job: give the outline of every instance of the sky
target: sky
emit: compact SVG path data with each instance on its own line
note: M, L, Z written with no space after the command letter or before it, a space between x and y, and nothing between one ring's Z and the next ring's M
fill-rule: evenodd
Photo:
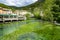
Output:
M9 6L13 6L20 7L28 5L33 3L39 0L0 0L0 3L2 3Z

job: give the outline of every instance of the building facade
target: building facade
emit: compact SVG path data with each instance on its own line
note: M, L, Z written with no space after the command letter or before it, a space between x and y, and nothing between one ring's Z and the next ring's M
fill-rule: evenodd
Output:
M12 13L11 9L8 9L0 7L0 14L11 14Z

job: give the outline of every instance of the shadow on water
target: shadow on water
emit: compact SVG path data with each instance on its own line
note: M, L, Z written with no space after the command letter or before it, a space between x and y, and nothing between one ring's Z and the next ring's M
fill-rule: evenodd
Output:
M38 34L31 32L33 33L27 33L19 36L17 40L44 40L46 39L41 36L37 35Z

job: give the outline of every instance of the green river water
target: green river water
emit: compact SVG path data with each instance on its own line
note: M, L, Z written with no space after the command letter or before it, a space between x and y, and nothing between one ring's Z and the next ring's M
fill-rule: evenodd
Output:
M48 22L42 22L39 20L28 20L26 21L18 21L5 23L0 23L0 40L60 40L60 26L58 26L54 27L56 26Z

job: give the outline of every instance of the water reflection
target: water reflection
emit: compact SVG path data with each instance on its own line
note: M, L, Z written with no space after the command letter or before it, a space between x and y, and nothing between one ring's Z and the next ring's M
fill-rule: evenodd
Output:
M4 35L3 34L3 24L0 24L0 36Z
M17 30L18 28L19 30L21 26L25 24L27 24L33 22L37 22L37 20L31 20L27 21L22 21L14 22L4 23L0 23L0 33L1 37L3 35L9 34Z

